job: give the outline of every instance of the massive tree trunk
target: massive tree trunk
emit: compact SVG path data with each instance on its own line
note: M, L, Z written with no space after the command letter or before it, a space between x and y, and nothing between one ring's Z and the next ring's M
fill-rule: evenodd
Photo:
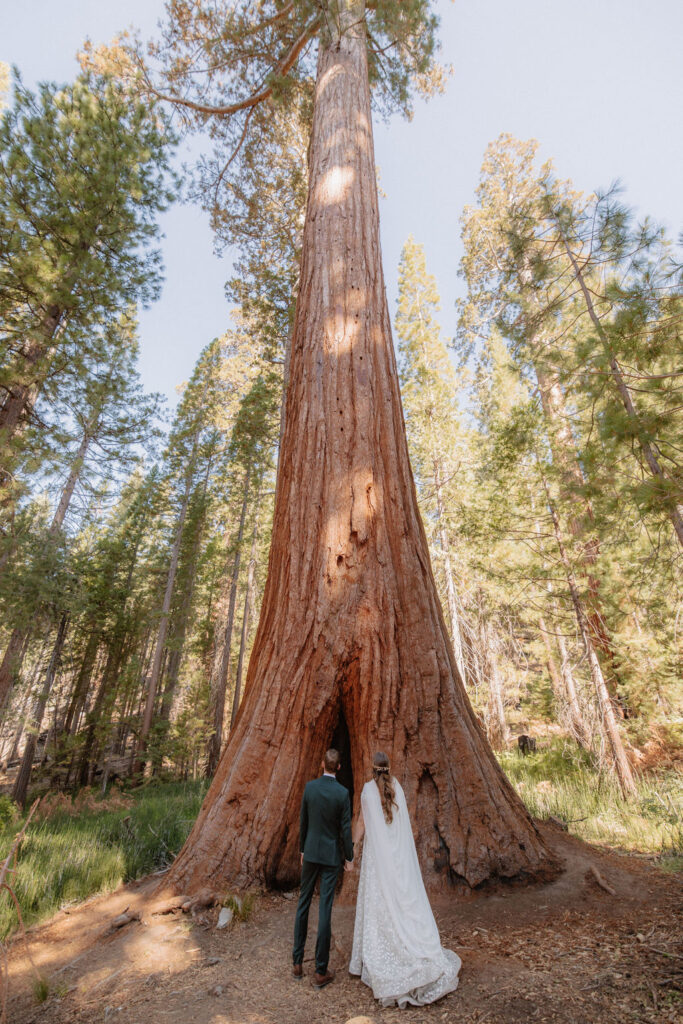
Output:
M166 879L178 891L261 883L291 887L299 875L298 816L304 782L318 774L322 755L333 739L349 750L354 812L358 814L361 785L370 776L373 751L385 749L406 792L426 884L432 891L463 879L473 886L493 877L549 877L558 867L515 792L502 773L475 718L459 676L435 586L409 462L380 256L377 196L363 23L320 49L311 144L310 184L268 577L242 704L233 730L195 826Z

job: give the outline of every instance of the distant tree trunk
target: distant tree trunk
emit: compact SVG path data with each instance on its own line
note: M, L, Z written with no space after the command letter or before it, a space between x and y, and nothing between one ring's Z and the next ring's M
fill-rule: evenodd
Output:
M174 618L172 634L172 646L168 654L168 660L165 675L165 682L159 714L160 719L165 722L169 721L179 674L194 595L197 565L205 524L203 516L200 525L194 530L191 546L187 556L187 578L182 594L180 605ZM203 504L206 498L212 462L208 458L199 500Z
M544 618L539 617L539 627L546 652L546 661L551 679L553 692L560 712L558 717L562 724L568 725L578 744L586 750L590 750L590 731L586 725L578 699L574 677L568 656L564 637L556 626L554 632L561 659L559 670L556 663L549 633Z
M73 689L65 717L63 728L63 736L70 736L74 730L75 723L82 708L88 691L100 640L100 634L94 630L89 636L79 671L76 677Z
M123 658L126 644L127 634L123 634L112 639L107 656L106 662L93 704L87 715L87 725L84 743L78 762L76 784L82 787L90 784L94 771L98 747L97 742L97 733L106 699L113 680L117 678Z
M22 698L18 703L15 719L16 723L15 727L11 732L5 745L6 749L6 754L4 750L1 763L2 770L6 771L8 766L17 759L19 748L25 725L26 717L35 689L32 683L26 686L26 691Z
M99 409L84 428L78 450L72 463L59 500L49 531L52 536L56 535L63 525L76 485L82 472L85 460L92 438L91 432L99 414Z
M558 631L557 642L561 660L561 672L568 706L570 723L577 742L586 750L591 750L591 729L587 723L579 701L574 675L564 636Z
M13 680L19 675L30 638L30 630L17 627L13 630L0 667L0 708L6 702ZM91 440L89 429L85 428L77 454L73 461L48 531L51 537L55 537L62 526L77 482L82 471L85 456Z
M144 775L146 746L152 723L155 700L160 677L168 627L170 610L179 558L185 520L189 503L193 478L194 453L186 476L184 493L176 525L176 530L171 550L171 555L151 670L148 681L146 701L139 736L134 774ZM197 441L195 438L195 450Z
M559 669L555 660L555 656L548 632L547 626L543 616L539 616L538 623L538 627L543 645L545 650L546 660L546 666L551 683L552 692L559 710L562 711L566 702L563 683Z
M234 726L241 699L243 669L248 636L250 612L253 601L254 580L256 560L259 520L258 509L260 495L257 495L256 503L256 515L252 537L252 541L247 576L239 653L237 666L235 688L231 713L230 729Z
M207 746L207 760L205 772L207 778L211 778L215 772L219 761L222 747L226 692L229 673L232 638L234 623L244 529L247 514L251 475L251 464L245 471L243 490L243 498L233 561L226 620L223 633L218 636L213 677L211 681L211 715L212 729Z
M561 484L561 496L569 511L567 521L570 533L581 545L580 559L585 572L588 593L586 615L593 643L605 666L607 687L621 714L626 718L627 710L618 693L619 678L615 663L614 649L605 620L600 595L600 580L596 577L594 568L599 552L599 544L596 538L585 539L593 520L593 511L590 503L584 495L585 477L577 456L574 440L567 416L563 391L556 374L548 371L539 358L534 365L544 417L548 427L548 435L553 457L553 464L558 468Z
M43 685L37 700L19 770L12 793L13 800L23 807L25 803L37 744L46 704L52 688L64 645L69 618L65 612L61 618L51 656L47 669Z
M556 539L561 560L566 574L567 582L589 666L591 677L595 690L601 730L606 739L611 750L613 767L624 797L635 795L636 787L630 765L623 746L612 704L592 641L588 624L570 562L563 541L559 519L554 505L548 493L549 505Z
M489 696L489 703L487 719L487 730L489 741L495 749L506 749L509 739L509 730L505 716L504 707L504 688L500 670L499 657L499 642L490 621L485 619L482 614L480 630L482 647L486 653Z
M447 889L458 878L474 886L493 876L549 877L558 867L520 800L501 771L474 716L459 675L437 593L410 468L380 255L378 211L362 6L342 9L342 34L320 48L312 131L309 194L268 576L244 694L234 728L194 828L165 881L180 892L264 883L291 887L299 876L298 816L304 783L317 774L322 756L335 734L349 744L356 814L363 781L370 777L373 751L385 749L406 792L427 887Z
M463 681L467 683L467 677L463 652L463 647L455 584L450 555L450 545L445 515L443 496L443 474L441 466L436 456L433 460L435 491L437 508L438 528L439 539L444 561L444 570L446 582L447 603L448 607L454 656L459 674Z

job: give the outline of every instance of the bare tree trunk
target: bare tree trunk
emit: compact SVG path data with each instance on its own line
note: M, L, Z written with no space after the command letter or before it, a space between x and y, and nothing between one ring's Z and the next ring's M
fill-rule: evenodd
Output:
M80 669L76 678L64 721L63 732L64 736L70 736L74 730L74 725L84 702L89 686L100 640L100 634L94 631L89 636Z
M596 538L586 539L586 535L593 521L593 509L584 495L585 477L577 456L573 435L567 417L563 392L556 375L550 373L538 359L534 366L554 464L559 471L562 497L569 511L567 519L569 531L581 545L580 559L585 572L588 593L586 616L594 646L602 659L607 675L606 681L612 698L623 717L627 717L627 709L618 692L619 676L615 663L614 647L604 617L600 595L600 580L596 577L594 568L599 552L599 544Z
M97 732L105 703L112 681L116 679L123 659L126 641L126 633L112 640L107 656L106 662L93 704L87 715L87 726L84 745L79 758L77 773L76 784L84 787L89 784L93 776L98 749L97 738Z
M590 731L586 725L578 698L575 682L564 638L557 626L552 632L556 639L561 661L559 669L556 663L548 629L542 615L539 619L539 628L546 653L546 662L551 680L553 692L560 711L559 720L568 727L579 745L586 750L590 750Z
M493 876L549 877L559 867L496 761L471 709L457 668L434 581L409 462L379 247L379 225L364 30L362 23L320 48L312 131L309 194L268 577L243 699L228 743L194 828L166 879L178 891L262 883L292 886L299 874L298 816L304 783L316 774L325 748L347 728L356 814L363 780L370 777L373 751L385 749L406 792L426 886L447 889L459 878L474 886Z
M612 349L606 332L595 310L591 295L584 278L582 271L561 227L556 221L563 245L582 293L590 319L596 330L606 356L614 384L623 404L648 467L653 476L663 482L668 479L657 458L654 447L646 433L632 398L631 392L625 381L618 361ZM670 506L668 513L680 544L683 545L683 510L678 502Z
M168 627L170 610L179 558L185 520L189 503L194 472L194 464L195 458L194 453L186 477L183 497L176 525L176 530L171 550L171 556L151 670L148 682L146 702L138 740L137 759L133 774L144 775L145 765L145 754L148 737L151 727L157 689L160 677Z
M19 703L16 714L16 726L11 732L5 747L7 752L3 751L3 755L0 763L2 770L6 771L9 765L17 759L19 747L25 726L27 713L34 693L34 689L33 682L26 686L26 691L22 699Z
M60 623L42 688L37 701L21 763L12 794L12 799L21 806L25 806L27 793L39 734L46 705L59 664L65 640L69 620L68 615L64 613Z
M254 581L259 523L259 498L257 494L256 507L256 515L252 537L252 541L247 576L239 653L237 667L235 688L231 713L230 729L234 726L241 699L243 669L248 635L250 611L253 600Z
M577 622L587 657L592 681L595 689L601 728L608 741L611 750L614 770L623 793L627 797L635 794L636 787L632 772L622 742L612 704L595 650L593 646L587 621L571 565L563 542L559 520L555 507L545 485L556 539L562 563L564 567Z
M194 532L191 547L187 557L188 575L183 591L181 600L173 626L172 634L172 646L168 654L168 661L165 676L165 682L159 716L162 721L169 722L175 692L177 685L194 595L197 565L204 527L204 519L202 518L200 525ZM212 459L208 459L201 491L201 504L205 502L212 463Z
M75 488L83 469L86 455L92 439L91 432L94 420L89 423L84 429L78 451L71 466L49 529L50 535L55 536L63 525Z
M17 627L13 630L0 667L0 708L7 699L13 681L21 670L23 660L30 638L30 630ZM49 528L49 534L54 537L61 528L83 466L85 456L91 440L88 429L86 428L77 454L72 464Z
M495 749L506 749L509 739L509 730L505 716L504 707L504 690L499 661L499 642L490 621L485 619L483 613L479 612L481 616L480 623L482 647L486 654L488 687L489 691L488 726L487 730L489 741Z
M218 642L213 677L211 681L211 719L213 728L207 744L207 762L205 772L207 778L211 778L215 772L220 758L223 739L223 726L234 622L244 528L247 513L251 474L250 464L245 471L242 505L235 548L226 621L223 633Z
M438 459L434 457L433 462L439 538L444 560L444 570L446 581L447 603L448 607L454 656L460 676L465 683L467 678L463 653L463 647L455 584L450 555L450 546L444 512L442 472Z

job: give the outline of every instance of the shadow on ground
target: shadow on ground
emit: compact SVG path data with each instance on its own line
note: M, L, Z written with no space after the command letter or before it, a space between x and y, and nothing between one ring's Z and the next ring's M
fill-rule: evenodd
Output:
M32 995L32 975L24 944L16 937L10 948L10 1000L7 1017L12 1024L86 1022L121 1024L331 1024L362 1016L377 1024L400 1021L404 1024L527 1024L541 1021L573 1024L614 1024L628 1021L669 1024L680 1021L680 986L683 964L680 942L682 879L660 872L647 861L596 849L545 824L543 833L566 864L566 871L552 884L527 888L511 887L432 901L444 944L456 950L464 962L459 990L433 1006L402 1011L379 1009L367 987L347 973L353 929L353 907L336 906L333 915L334 938L331 963L338 973L336 983L320 992L310 986L316 914L312 912L304 980L298 983L289 976L295 895L263 895L250 921L219 932L215 927L216 909L192 919L180 912L157 915L152 894L158 879L144 880L60 913L49 922L29 931L30 951L37 968L49 981L52 994L39 1006ZM110 922L128 906L142 918L114 931ZM614 895L598 885L592 866Z

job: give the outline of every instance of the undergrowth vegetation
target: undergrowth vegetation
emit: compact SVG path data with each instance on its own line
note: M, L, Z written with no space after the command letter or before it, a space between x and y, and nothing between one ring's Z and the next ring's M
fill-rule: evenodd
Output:
M205 780L191 782L151 784L129 794L115 793L99 800L91 791L82 791L73 801L62 797L49 809L50 797L46 801L48 813L31 823L20 850L16 872L11 883L19 902L25 925L49 916L63 905L83 900L92 894L114 890L119 884L166 867L182 846L198 813L207 785ZM21 826L21 820L0 815L0 859L6 856L14 836ZM0 898L0 938L17 928L16 914L7 895Z
M662 867L672 869L683 868L683 776L674 768L644 773L637 778L637 796L625 801L617 784L609 774L596 772L587 755L570 740L555 739L549 744L523 758L515 750L498 754L500 763L532 815L540 819L555 817L566 823L571 833L586 841L632 852L654 855Z
M82 791L73 799L60 795L45 798L23 842L13 883L26 924L46 918L62 906L117 887L121 883L167 867L186 839L206 791L207 783L203 781L151 784L129 793L114 791L104 798L89 790ZM556 738L525 758L510 750L499 755L500 763L532 814L541 819L552 816L566 822L570 832L586 841L650 856L669 871L683 868L683 824L681 820L682 776L674 770L651 771L639 777L637 798L626 802L611 777L596 772L585 754L570 741ZM22 822L8 799L0 797L0 858L4 858ZM6 895L0 902L0 938L17 927L16 915ZM237 917L248 916L253 905L230 903Z

